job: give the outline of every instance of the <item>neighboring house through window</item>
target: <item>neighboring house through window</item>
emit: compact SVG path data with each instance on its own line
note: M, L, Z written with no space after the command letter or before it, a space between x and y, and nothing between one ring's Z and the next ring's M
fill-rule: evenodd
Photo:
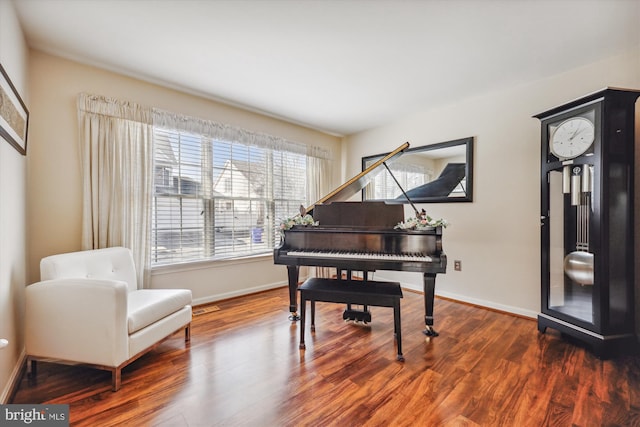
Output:
M277 228L281 219L295 214L301 205L307 205L307 156L298 150L288 151L285 145L276 148L272 144L256 145L154 126L155 188L152 213L152 265L158 265L200 260L219 259L269 253L279 240Z

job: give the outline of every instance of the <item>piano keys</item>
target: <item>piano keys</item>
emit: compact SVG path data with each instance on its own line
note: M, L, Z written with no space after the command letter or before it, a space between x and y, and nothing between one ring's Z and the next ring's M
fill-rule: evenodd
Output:
M345 269L349 279L352 271L362 271L366 280L369 272L380 270L406 271L422 273L425 311L425 335L438 336L433 326L433 310L436 274L446 272L447 259L442 249L442 227L418 230L394 229L395 225L404 220L404 207L400 204L389 204L378 201L356 202L344 201L362 189L372 177L372 173L386 166L385 162L397 157L408 147L406 143L307 209L319 226L296 226L284 232L280 246L274 249L274 263L287 265L291 319L298 320L297 290L300 266L335 267L339 273Z
M408 254L386 254L377 252L373 253L363 252L339 251L307 251L305 250L295 251L296 250L287 252L287 256L300 257L330 258L343 259L353 259L384 261L408 261L431 262L432 258L422 253Z

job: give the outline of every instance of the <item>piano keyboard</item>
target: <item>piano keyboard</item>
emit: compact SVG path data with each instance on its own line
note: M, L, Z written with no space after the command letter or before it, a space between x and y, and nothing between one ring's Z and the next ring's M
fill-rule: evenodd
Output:
M432 262L432 258L423 254L418 253L414 254L373 253L334 251L288 251L286 256L299 257L328 258L350 259L367 260L398 261L431 262Z

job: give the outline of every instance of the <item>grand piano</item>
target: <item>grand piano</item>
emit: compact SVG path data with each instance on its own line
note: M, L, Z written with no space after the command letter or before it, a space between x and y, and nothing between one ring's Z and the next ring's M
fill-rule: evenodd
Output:
M387 164L397 158L409 147L409 143L405 143L338 188L307 208L301 208L301 216L309 212L318 226L295 226L285 231L280 245L274 249L274 263L287 265L291 319L297 321L299 270L300 266L336 267L338 279L345 273L350 280L352 272L362 272L364 281L368 279L368 274L377 270L385 270L418 272L423 274L425 318L425 336L438 336L433 326L433 316L435 281L437 273L446 273L447 258L442 249L442 227L420 230L395 229L396 224L404 220L404 205L376 201L354 202L348 200L368 184L375 175L385 168L389 170ZM420 215L408 196L407 201L412 205L416 215Z

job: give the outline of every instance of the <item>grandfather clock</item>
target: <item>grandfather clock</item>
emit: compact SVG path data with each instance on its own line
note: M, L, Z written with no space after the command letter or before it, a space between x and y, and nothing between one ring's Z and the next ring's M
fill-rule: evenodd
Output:
M611 88L607 88L534 116L541 120L541 312L538 316L538 329L543 334L548 327L586 343L598 357L607 357L636 342L634 329L634 156L635 103L640 91Z

